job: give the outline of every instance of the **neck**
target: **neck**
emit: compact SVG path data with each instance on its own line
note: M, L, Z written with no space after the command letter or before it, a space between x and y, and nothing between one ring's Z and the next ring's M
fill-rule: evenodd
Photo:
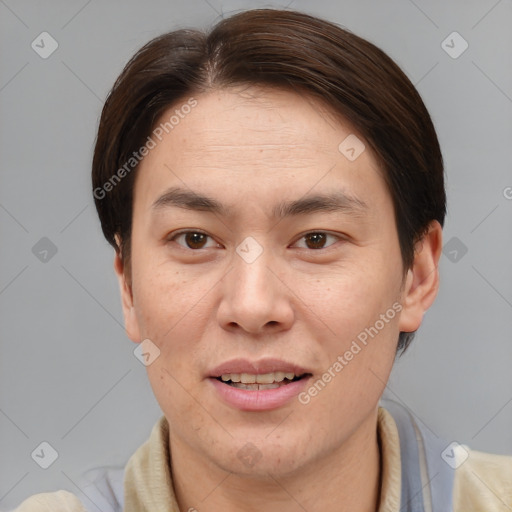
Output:
M264 509L268 512L296 512L300 510L330 512L376 512L380 498L381 461L377 432L377 409L365 421L352 436L336 449L293 472L285 475L271 474L256 477L227 472L193 450L173 439L171 433L172 473L174 489L181 510L202 510L210 512L221 512L235 511L252 512Z

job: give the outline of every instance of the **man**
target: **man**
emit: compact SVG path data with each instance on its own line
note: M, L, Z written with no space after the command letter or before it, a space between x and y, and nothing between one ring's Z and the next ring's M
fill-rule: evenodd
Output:
M406 349L437 293L445 206L442 156L432 121L415 88L392 60L372 44L332 24L298 12L260 9L244 12L222 21L207 35L193 31L175 31L151 41L132 58L113 87L102 112L93 162L93 191L104 234L115 249L115 270L119 280L127 335L141 345L151 385L164 414L147 441L120 471L104 471L84 490L83 502L66 492L36 496L23 503L18 510L60 510L191 511L264 510L271 511L498 511L512 508L512 457L484 454L459 445L442 452L448 444L432 438L403 408L393 403L379 403L397 353Z

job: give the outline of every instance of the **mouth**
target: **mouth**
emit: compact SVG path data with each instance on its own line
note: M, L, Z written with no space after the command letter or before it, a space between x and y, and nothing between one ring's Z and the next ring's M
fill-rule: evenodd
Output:
M253 391L257 391L275 389L288 385L311 375L310 373L304 373L297 375L293 372L288 372L279 371L263 374L237 373L227 373L215 378L218 381L238 389Z
M265 359L251 362L245 359L235 359L227 362L210 371L208 377L219 399L233 408L244 411L266 411L286 406L304 390L313 373L302 367L276 359Z

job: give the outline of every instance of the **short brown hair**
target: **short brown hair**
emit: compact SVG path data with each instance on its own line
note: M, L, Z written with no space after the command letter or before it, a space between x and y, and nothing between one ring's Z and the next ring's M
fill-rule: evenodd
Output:
M297 11L270 9L255 9L239 13L221 21L209 32L181 29L159 36L142 47L126 65L109 94L102 111L93 158L92 173L93 193L103 232L109 243L120 252L129 273L130 242L134 176L137 166L134 160L132 173L126 164L146 141L163 113L173 105L191 95L234 85L265 85L304 93L324 103L332 113L339 115L357 129L376 154L393 201L399 242L405 271L413 264L415 243L425 234L430 222L436 219L443 226L446 209L443 160L435 130L429 114L417 90L395 62L375 45L330 22ZM399 351L407 348L414 334L401 332L398 344Z

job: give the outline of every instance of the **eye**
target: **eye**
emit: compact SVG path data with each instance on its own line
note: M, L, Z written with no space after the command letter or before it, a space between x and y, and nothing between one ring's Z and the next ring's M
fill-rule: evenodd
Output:
M184 246L182 243L176 242L181 246L186 248L195 250L200 249L207 248L206 243L210 236L200 231L181 231L168 238L169 241L176 241L180 239L184 239L185 244ZM208 247L215 247L219 245L212 240L214 244Z
M342 238L325 232L317 231L314 232L309 232L302 236L299 240L305 240L306 248L315 250L322 249L334 244L325 245L327 240L329 237L335 241Z

